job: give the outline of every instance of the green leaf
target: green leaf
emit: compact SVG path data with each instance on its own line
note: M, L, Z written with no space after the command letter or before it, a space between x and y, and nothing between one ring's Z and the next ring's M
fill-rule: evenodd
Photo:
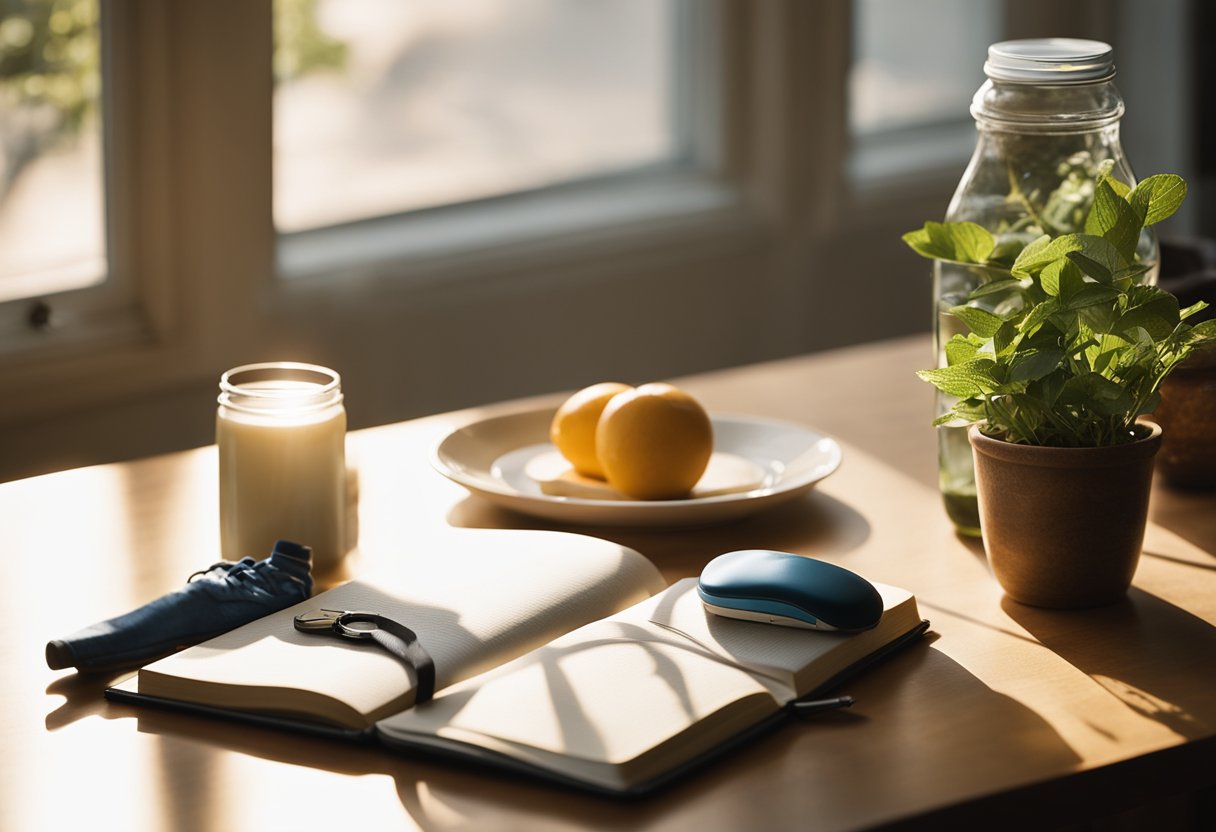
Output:
M1121 198L1126 200L1131 190L1129 185L1114 177L1108 175L1103 180L1111 187L1115 194Z
M977 307L967 306L957 306L950 309L950 313L964 322L971 331L983 338L988 338L993 336L1004 322L1002 318L992 313Z
M1193 345L1199 342L1211 342L1216 346L1216 318L1199 323L1193 326L1188 336L1188 341Z
M927 230L923 228L907 232L900 238L911 248L917 253L924 257L932 259L938 258L939 254L933 247L932 241Z
M1022 332L1029 332L1045 322L1065 308L1056 298L1050 298L1034 306L1022 320L1021 326Z
M1071 234L1052 239L1046 236L1038 238L1024 249L1010 269L1015 276L1027 277L1036 274L1049 263L1066 256L1069 252L1080 251L1085 247L1080 235Z
M1103 283L1110 283L1115 272L1128 267L1128 261L1113 244L1103 238L1090 235L1077 235L1082 247L1076 251L1068 252L1066 256L1073 262L1087 275Z
M1115 192L1108 179L1101 179L1095 187L1094 199L1084 227L1085 234L1101 237L1110 242L1128 262L1133 260L1140 233L1144 223L1144 215Z
M1119 297L1120 293L1112 287L1096 284L1086 284L1071 296L1066 305L1067 309L1074 311L1102 304L1109 304Z
M1057 371L1032 382L1027 389L1027 394L1038 400L1041 406L1046 410L1050 410L1055 404L1058 399L1069 376L1065 370L1057 370Z
M1105 265L1078 252L1070 252L1067 256L1069 261L1073 263L1085 274L1104 284L1110 284L1113 279L1112 273Z
M952 246L960 262L984 263L995 246L995 240L987 230L972 222L936 224L928 223L931 238L940 246Z
M1127 333L1137 326L1147 331L1153 339L1160 340L1169 336L1181 320L1178 299L1169 293L1154 287L1136 287L1138 291L1132 296L1130 306L1118 319L1114 330L1119 333Z
M1060 300L1066 302L1072 299L1079 292L1092 284L1086 281L1085 277L1081 270L1076 264L1069 260L1060 275Z
M1181 177L1174 174L1161 174L1149 177L1138 184L1129 194L1128 201L1135 210L1144 217L1144 226L1152 225L1169 217L1177 210L1185 198L1187 189L1185 181Z
M1022 280L1015 278L1002 278L983 283L968 295L968 299L975 299L1016 289L1024 288L1027 284Z
M1020 333L1019 350L1024 351L1031 350L1054 349L1062 347L1062 334L1056 327L1049 325L1038 327L1032 332L1023 325Z
M1046 294L1053 297L1060 295L1060 284L1061 272L1070 264L1069 260L1061 259L1052 262L1043 268L1039 276L1041 287Z
M1042 378L1052 373L1058 368L1064 357L1063 350L1032 349L1016 355L1011 362L1009 381L1034 381Z
M957 401L948 411L933 421L934 426L967 424L982 421L985 417L984 402L978 398Z
M1023 232L1008 232L996 236L996 244L987 257L989 263L1000 263L1006 265L1010 265L1034 237Z
M1108 297L1093 303L1086 303L1074 310L1078 319L1091 334L1100 334L1112 331L1117 323L1119 316L1118 310ZM1099 290L1108 288L1100 286L1092 286L1078 293L1078 303L1087 299L1083 296L1087 293L1096 298L1097 292L1089 292L1090 289Z
M962 335L956 335L944 346L948 365L956 365L974 359L979 346Z
M1084 406L1106 415L1118 415L1128 410L1131 405L1131 394L1119 384L1096 373L1090 372L1073 377L1066 382L1061 392L1059 401Z
M1075 396L1079 395L1096 400L1114 401L1122 394L1123 389L1119 384L1096 373L1091 372L1075 376L1065 383L1062 395L1068 396L1070 400Z
M1082 272L1078 265L1071 260L1072 254L1068 257L1055 261L1044 268L1039 276L1040 282L1044 291L1049 295L1057 296L1061 301L1066 301L1087 285Z
M1207 303L1203 301L1199 301L1194 304L1180 311L1180 319L1184 320L1208 307Z
M1134 262L1124 268L1117 270L1113 275L1114 280L1125 280L1134 281L1134 279L1148 272L1152 269L1152 265L1144 263L1136 263Z
M918 371L918 376L949 395L962 399L972 398L992 391L998 385L990 373L995 364L989 359L976 359L961 364L929 370Z
M914 250L925 257L969 264L984 264L995 247L995 240L988 231L975 223L965 222L938 223L929 221L921 229L905 233L901 239Z
M1007 355L1012 349L1016 348L1017 342L1018 330L1011 321L1004 321L992 337L993 349L996 355L1003 357Z
M1130 337L1130 341L1115 351L1117 360L1115 366L1120 378L1125 384L1156 372L1157 345L1152 338L1143 328L1137 327L1132 332L1124 333L1124 337ZM1112 334L1106 337L1120 337Z
M1087 352L1093 370L1098 373L1105 373L1108 368L1119 363L1124 350L1129 346L1129 342L1118 335L1107 333L1099 336L1096 343Z

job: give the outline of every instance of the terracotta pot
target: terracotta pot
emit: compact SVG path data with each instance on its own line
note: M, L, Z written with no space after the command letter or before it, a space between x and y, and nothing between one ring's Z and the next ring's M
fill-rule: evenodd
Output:
M1176 367L1160 388L1161 401L1152 417L1163 427L1164 435L1157 469L1170 484L1190 488L1216 488L1216 349L1196 353L1184 363Z
M974 454L982 535L991 569L1006 593L1020 603L1053 608L1082 608L1114 602L1125 595L1138 563L1145 529L1154 458L1161 444L1161 427L1147 422L1148 436L1132 443L1104 448L1059 448L1015 444L984 436L975 425L968 432Z

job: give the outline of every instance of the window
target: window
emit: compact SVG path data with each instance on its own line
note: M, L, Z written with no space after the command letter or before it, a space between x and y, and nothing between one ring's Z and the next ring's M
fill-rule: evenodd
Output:
M0 302L97 285L107 273L104 207L99 13L98 0L0 0Z
M292 232L530 190L667 162L677 155L672 79L675 3L638 0L603 2L468 0L276 0L275 180L274 210L277 229Z
M848 124L854 147L849 170L854 180L866 181L953 164L968 157L974 146L973 123L968 111L971 97L984 80L983 67L989 44L1002 40L1004 3L1000 0L918 0L915 4L898 0L855 0L853 31L854 56L849 75Z
M0 381L9 393L0 412L0 476L67 463L144 454L212 441L208 408L219 371L252 360L291 357L331 365L343 372L355 427L571 385L591 374L660 377L728 361L744 337L727 337L739 316L741 262L763 256L759 217L746 203L744 143L724 127L747 93L723 83L731 66L762 57L747 42L751 6L730 0L421 0L375 4L369 0L252 0L236 3L94 2L106 121L93 121L95 216L100 285L62 292L46 283L26 300L0 302ZM697 304L698 336L654 349L689 308ZM51 326L30 326L39 306L51 312ZM76 428L101 424L108 438ZM617 337L626 319L633 337Z

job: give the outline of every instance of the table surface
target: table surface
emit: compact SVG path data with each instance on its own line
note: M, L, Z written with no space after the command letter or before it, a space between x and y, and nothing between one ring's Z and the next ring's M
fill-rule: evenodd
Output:
M350 434L351 463L358 469L359 548L347 559L349 575L393 559L439 557L442 535L452 527L559 528L598 534L643 552L670 580L696 574L711 556L737 548L773 548L821 557L914 592L933 629L926 639L850 683L855 708L791 722L648 800L620 803L522 780L269 729L105 702L100 693L114 678L48 671L43 659L44 642L178 588L191 572L218 559L216 455L213 447L132 462L81 469L0 485L0 528L8 563L5 611L11 636L1 640L0 829L112 828L116 829L447 828L842 829L997 818L1033 822L1087 818L1216 783L1216 494L1173 492L1157 482L1143 554L1129 598L1105 609L1060 614L1010 603L990 576L979 544L954 535L937 495L930 390L912 374L931 355L927 339L913 337L678 380L711 410L777 417L835 435L845 451L842 468L803 497L730 525L683 531L586 530L544 524L492 507L431 470L428 452L450 429L484 416L561 400L557 396L447 414Z

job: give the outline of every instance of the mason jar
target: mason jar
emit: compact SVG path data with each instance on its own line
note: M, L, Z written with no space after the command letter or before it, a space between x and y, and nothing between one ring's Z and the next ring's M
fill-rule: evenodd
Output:
M987 79L974 96L970 111L977 125L977 145L946 212L946 221L970 221L990 230L999 244L1022 245L1046 233L1054 236L1083 231L1099 172L1110 166L1110 175L1133 187L1135 178L1120 142L1119 125L1125 106L1114 83L1115 71L1111 46L1097 41L1055 38L1001 42L990 46L984 69ZM933 286L935 309L934 344L938 366L946 366L945 344L965 327L949 310L965 303L1004 315L1021 302L1017 289L965 300L979 285L1010 276L1006 269L933 261ZM975 536L980 534L972 456L965 425L938 427L939 480L946 511L960 533ZM1144 229L1137 248L1138 260L1152 267L1141 280L1156 282L1158 247L1153 231ZM939 390L935 415L947 413L954 401Z
M251 556L260 559L270 554L277 539L287 539L313 548L313 567L320 572L338 565L345 555L346 483L345 444L346 418L339 374L324 367L291 361L244 365L225 372L221 377L216 424L216 441L218 446L221 543L223 557L229 561Z

